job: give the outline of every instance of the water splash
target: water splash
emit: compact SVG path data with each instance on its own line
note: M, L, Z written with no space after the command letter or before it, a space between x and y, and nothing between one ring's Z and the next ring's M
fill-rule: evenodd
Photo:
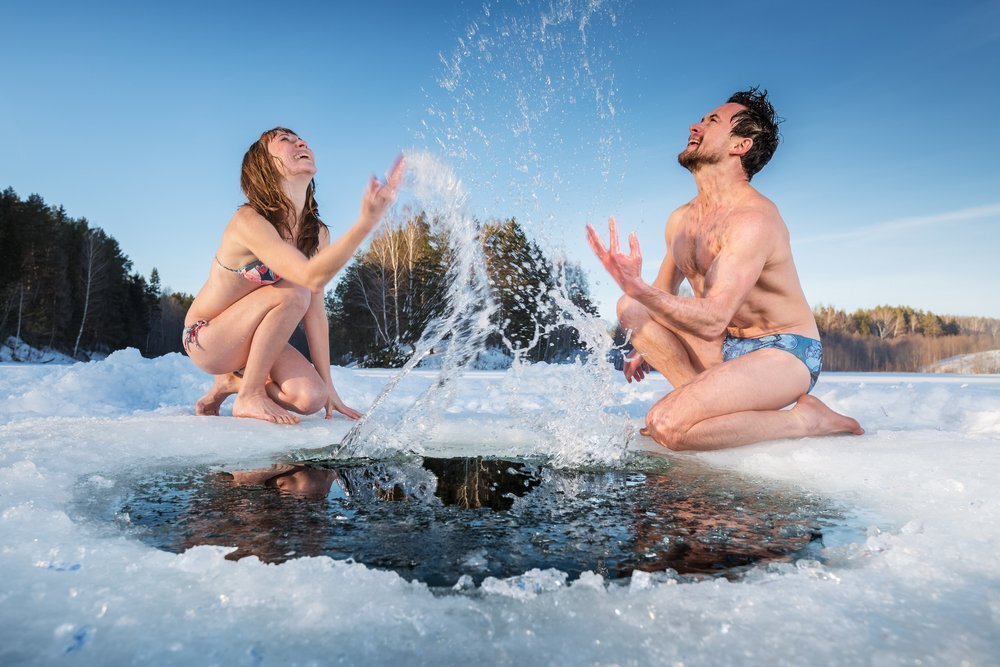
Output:
M489 287L484 256L475 219L467 210L468 195L461 182L451 169L425 151L406 154L406 182L403 186L427 213L432 231L446 239L451 258L446 279L446 308L444 314L429 323L415 347L414 353L401 370L379 394L366 414L345 437L334 457L344 452L360 456L377 456L401 450L418 451L451 400L454 382L484 348L486 339L492 330L490 319L497 308ZM434 383L400 415L390 413L385 407L385 398L421 361L438 348L443 348L441 371Z
M611 57L615 42L606 35L618 25L617 3L603 0L555 0L540 12L529 2L484 4L480 18L470 23L450 56L441 55L443 70L438 83L444 99L428 99L427 116L415 138L434 145L470 184L478 197L491 202L492 216L521 209L520 222L554 255L549 229L558 229L555 212L566 207L561 198L571 183L598 182L587 192L596 202L611 175L621 143L615 122L618 108ZM485 259L468 193L452 169L425 152L408 155L409 189L420 210L426 211L435 231L444 233L454 260L449 270L446 313L427 327L411 359L376 399L369 413L347 436L337 453L376 456L400 450L421 452L453 398L455 383L498 328L490 322L498 307L490 294ZM564 259L556 261L556 284L538 294L534 312L556 311L545 325L536 322L534 340L522 347L504 340L514 363L504 382L507 412L522 426L546 437L545 455L557 466L621 460L633 433L629 419L612 413L611 367L606 360L611 343L606 324L589 314L573 297L566 273L575 267ZM570 361L573 372L553 374L550 405L526 405L520 391L528 349L560 328L574 330L585 351ZM388 413L385 398L431 351L442 352L442 369L436 381L400 417Z
M565 271L566 263L562 260L557 284L549 293L559 311L559 316L552 328L569 327L575 330L588 354L577 356L570 364L571 372L553 377L553 401L540 409L528 410L523 406L521 387L524 365L521 354L516 354L511 371L505 379L507 401L510 412L521 417L534 431L547 434L551 443L548 455L554 465L573 466L597 462L606 463L622 460L635 433L630 419L614 412L615 395L612 389L613 366L607 362L612 343L603 322L582 310L568 295Z
M609 0L554 0L539 10L535 3L485 3L480 19L471 23L450 56L441 58L444 68L439 84L447 94L444 100L429 103L430 121L424 125L428 134L491 207L521 210L520 222L551 256L561 255L568 220L582 221L586 217L568 212L572 206L563 195L587 182L590 207L605 199L609 181L624 155L617 119L619 103L614 66L620 2ZM620 459L634 433L629 419L613 414L612 367L605 362L612 344L605 324L588 313L573 299L567 273L578 268L564 258L555 260L556 285L538 297L536 313L554 307L557 316L545 326L537 326L534 339L520 349L506 340L515 362L505 381L507 411L530 430L545 434L550 448L546 452L556 464L568 465ZM572 329L586 352L571 361L573 372L550 377L552 402L542 407L526 404L521 389L527 352L536 341L560 329Z
M526 209L531 218L552 223L568 188L585 191L595 206L606 193L604 188L625 160L617 119L620 105L614 66L620 2L609 0L553 0L541 8L534 2L485 2L480 16L470 23L450 54L439 54L442 66L438 90L428 92L427 115L415 137L436 147L485 201Z

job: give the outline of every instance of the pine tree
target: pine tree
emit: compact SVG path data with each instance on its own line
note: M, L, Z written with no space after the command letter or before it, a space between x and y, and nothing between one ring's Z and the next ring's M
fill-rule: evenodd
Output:
M493 340L494 344L505 343L529 359L538 360L543 356L546 342L544 338L547 328L554 320L553 303L549 291L554 284L550 265L537 245L529 240L518 222L512 218L502 221L497 221L484 225L481 232L489 277L499 307L495 319L500 333Z

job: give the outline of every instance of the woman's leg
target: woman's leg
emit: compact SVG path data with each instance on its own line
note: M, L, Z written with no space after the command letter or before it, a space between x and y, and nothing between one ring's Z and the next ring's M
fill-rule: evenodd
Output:
M270 380L266 386L268 395L278 404L287 409L305 415L316 413L325 407L329 393L328 388L311 363L297 350L288 343L271 369Z
M222 405L226 398L238 392L241 380L237 373L227 373L214 376L213 385L205 395L196 401L196 415L203 416L217 416Z
M293 346L287 344L272 367L265 389L269 397L276 403L285 409L307 415L317 412L325 407L329 391L311 363ZM243 379L237 372L215 375L215 381L212 387L196 404L196 415L218 415L220 407L227 397L238 392Z
M287 346L288 340L308 308L311 296L309 290L285 282L256 289L232 305L198 331L197 340L188 345L188 354L199 368L217 376L232 373L242 368L243 376L239 384L233 416L256 418L283 424L297 423L299 419L273 401L267 394L265 384L273 366Z

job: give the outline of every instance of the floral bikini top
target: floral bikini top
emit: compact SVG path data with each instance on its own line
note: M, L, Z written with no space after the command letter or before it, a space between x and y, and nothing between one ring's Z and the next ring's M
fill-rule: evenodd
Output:
M215 259L219 266L226 270L239 275L252 283L259 285L267 285L274 284L282 279L276 274L259 259L254 260L242 267L236 268L231 268L223 265L216 255Z

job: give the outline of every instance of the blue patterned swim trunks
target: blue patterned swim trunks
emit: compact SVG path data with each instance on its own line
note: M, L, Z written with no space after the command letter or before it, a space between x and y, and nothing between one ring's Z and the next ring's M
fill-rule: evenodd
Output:
M762 349L772 348L782 350L790 353L800 360L809 370L811 380L807 393L812 391L821 372L823 353L822 343L818 340L794 334L771 334L755 338L738 338L727 334L723 344L723 361L729 361L749 353Z

